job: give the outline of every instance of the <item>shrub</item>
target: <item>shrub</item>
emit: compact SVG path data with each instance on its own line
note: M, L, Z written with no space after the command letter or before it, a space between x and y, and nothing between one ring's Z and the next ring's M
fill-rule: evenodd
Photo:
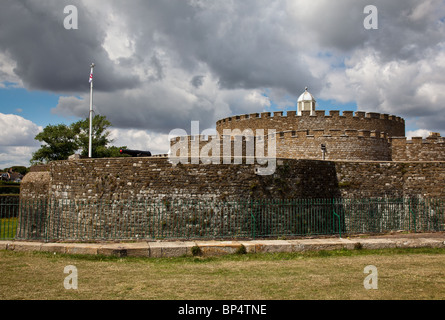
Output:
M241 246L236 250L235 254L240 254L238 255L246 254L247 252L247 251L244 245L242 243Z
M191 252L193 256L198 256L202 255L202 251L200 247L198 246L194 246L191 248Z

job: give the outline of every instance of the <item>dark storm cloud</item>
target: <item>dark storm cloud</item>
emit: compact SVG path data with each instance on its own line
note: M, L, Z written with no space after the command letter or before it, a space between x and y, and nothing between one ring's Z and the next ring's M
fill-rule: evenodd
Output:
M73 98L61 99L55 113L88 116L88 75L90 62L96 62L95 85L99 92L95 96L96 110L111 118L114 126L121 128L142 128L165 133L173 128L189 126L190 120L201 120L205 126L213 124L218 116L261 111L267 104L255 106L248 98L251 93L269 92L269 97L286 96L296 98L307 85L316 97L324 94L323 99L337 98L342 101L356 101L360 108L405 116L430 117L417 123L434 126L430 115L442 111L445 98L433 93L445 85L443 49L443 1L437 0L376 0L371 3L378 8L378 30L365 30L363 8L370 3L365 0L313 1L261 0L225 1L175 0L94 1L94 7L87 1L5 1L0 12L0 51L6 52L17 64L15 71L27 87L55 91L79 92L84 101ZM79 8L79 30L64 30L63 25L63 7L72 3ZM124 54L111 52L128 42L129 51ZM434 90L422 85L432 82ZM115 34L115 22L122 34ZM425 100L429 103L427 108L421 108Z
M169 92L169 88L161 85L147 86L145 94L135 94L132 92L111 95L107 93L99 93L95 94L95 112L106 116L115 128L133 128L148 130L155 132L167 133L176 128L182 128L186 130L190 130L190 121L200 121L201 125L204 129L214 126L215 110L211 104L200 101L187 101L181 94L173 95ZM88 101L87 97L82 100L72 97L62 97L59 101L58 107L52 111L57 114L73 115L85 118L88 117Z
M136 38L136 51L139 56L152 52L157 46L165 48L183 69L193 72L203 62L219 80L220 88L229 89L241 88L250 89L265 87L285 88L289 93L298 94L307 84L316 90L321 88L305 63L300 59L298 49L291 42L307 41L304 34L298 32L298 28L293 25L286 13L286 4L282 1L274 2L259 0L202 2L196 1L157 1L135 0L129 3L118 1L112 2L116 12L122 13L128 28Z
M203 85L204 77L205 76L199 75L192 77L191 84L196 88L198 88L202 86Z
M138 83L137 77L122 73L120 68L110 60L107 53L102 46L106 34L98 22L104 17L93 16L81 1L69 1L49 0L43 1L25 0L19 1L7 0L2 2L0 13L0 50L4 52L16 62L15 72L27 87L35 89L63 92L85 91L88 87L89 65L94 61L97 65L96 73L104 80L97 84L96 90L113 91L120 88L135 87ZM67 15L63 13L65 5L74 5L78 8L79 24L78 30L68 30L64 28L63 21Z
M437 113L437 112L432 115L425 116L420 119L416 122L416 125L420 128L427 128L431 131L436 132L443 132L443 136L445 136L445 125L444 127L445 120L445 116L442 111L442 113Z

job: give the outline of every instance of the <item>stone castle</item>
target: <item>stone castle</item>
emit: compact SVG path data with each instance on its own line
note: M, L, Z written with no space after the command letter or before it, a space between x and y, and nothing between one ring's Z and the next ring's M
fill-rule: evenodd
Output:
M273 130L276 146L276 157L290 159L336 160L367 161L445 161L445 139L437 133L432 133L425 139L418 137L408 140L405 136L405 120L399 117L386 114L345 111L340 115L340 111L330 111L328 116L324 111L315 109L316 101L306 88L305 92L298 98L298 111L288 111L285 116L283 111L258 113L239 115L222 119L216 122L217 136L189 136L172 139L171 144L173 148L173 156L182 157L181 153L186 147L188 156L193 155L193 144L200 144L200 151L209 140L217 138L221 156L223 147L222 138L227 135L231 135L232 145L238 138L243 146L243 156L246 156L246 145L249 138L256 139L258 130L262 130L262 138L267 144L269 132ZM234 146L231 146L232 156L234 153ZM186 144L180 145L185 140Z
M84 224L86 232L95 229L96 225L119 229L117 233L147 225L149 220L163 219L158 225L168 225L169 221L194 221L194 209L187 210L182 207L172 213L172 204L184 201L212 202L247 201L262 199L334 199L357 198L445 198L445 140L438 133L432 133L425 139L420 137L409 140L405 137L405 121L400 117L384 114L346 111L330 111L328 116L324 111L316 110L316 99L306 90L299 99L297 111L254 114L234 116L217 121L216 126L217 136L205 137L200 135L178 137L171 140L171 152L169 156L95 159L76 159L52 162L46 165L33 167L23 180L21 187L21 199L60 204L63 208L57 211L58 220L54 222L54 215L47 206L29 212L29 220L41 219L57 225L57 233L72 229L73 224ZM259 175L257 170L265 164L249 160L249 143L253 142L262 141L267 151L270 141L274 141L276 168L268 175ZM124 201L137 203L150 202L160 202L163 209L158 209L156 217L146 211L119 207ZM108 218L94 222L99 213L90 209L75 210L83 200L92 203L107 202L109 211L103 212ZM221 219L249 218L252 214L249 210L228 215L221 212ZM221 162L225 156L224 147L231 151L229 158L239 157L243 161ZM204 154L211 156L211 161L205 163L194 158L196 154L200 156ZM25 235L38 236L38 231L27 225ZM207 214L219 212L217 207L213 207ZM235 153L239 145L242 153ZM121 222L131 218L132 223ZM225 142L223 138L228 135L230 139ZM208 224L213 218L206 218Z

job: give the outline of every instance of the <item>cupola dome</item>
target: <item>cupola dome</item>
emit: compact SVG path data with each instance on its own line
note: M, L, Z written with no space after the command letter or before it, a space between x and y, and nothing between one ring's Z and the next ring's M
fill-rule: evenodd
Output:
M298 99L298 114L301 115L301 111L308 111L312 112L309 114L313 115L314 114L316 101L312 94L308 92L308 88L306 86L304 94L303 92Z

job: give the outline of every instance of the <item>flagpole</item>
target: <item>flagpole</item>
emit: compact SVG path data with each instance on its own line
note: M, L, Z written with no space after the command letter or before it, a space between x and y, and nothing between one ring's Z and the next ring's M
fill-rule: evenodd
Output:
M92 122L93 104L93 76L92 78L93 73L93 69L95 65L94 63L91 64L90 83L90 102L89 121L89 158L92 158Z

